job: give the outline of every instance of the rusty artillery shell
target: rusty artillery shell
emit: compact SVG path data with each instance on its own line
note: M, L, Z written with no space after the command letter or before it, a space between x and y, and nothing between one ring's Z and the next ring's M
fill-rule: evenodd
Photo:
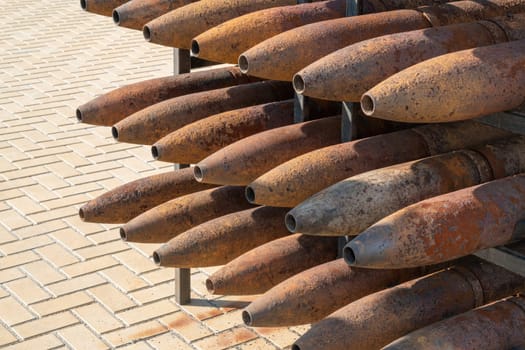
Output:
M80 208L79 215L82 220L87 222L106 223L124 223L144 212L158 205L174 198L213 187L212 185L206 185L195 181L193 174L193 169L189 168L150 176L127 183L103 194L90 201Z
M414 10L398 10L386 12L337 19L310 24L293 29L274 36L254 46L239 56L239 66L243 72L248 72L249 75L278 80L291 81L294 74L311 63L338 49L369 38L390 33L430 27L428 20L420 13Z
M255 79L242 74L238 68L231 67L229 68L222 68L152 79L124 86L105 94L101 95L81 106L76 111L77 119L84 123L107 126L111 126L128 116L144 108L162 101L172 98L196 92L222 88L229 86L257 81Z
M158 141L152 147L152 153L155 159L163 161L193 164L198 162L209 155L234 142L246 137L263 131L294 123L294 105L292 100L275 102L228 111L199 120L169 134Z
M80 0L80 4L82 9L88 12L110 17L112 14L113 9L125 3L130 0Z
M189 94L163 101L139 111L119 122L112 127L112 134L117 141L150 145L172 132L196 121L226 111L254 105L288 99L294 95L289 83L275 82L257 82L248 84Z
M278 166L258 178L247 187L246 191L248 200L254 203L276 206L293 207L297 205L319 191L339 181L366 171L420 158L493 141L500 138L508 137L510 133L479 123L466 121L457 123L429 125L420 127L367 138L323 148L300 156Z
M320 349L326 350L343 349L375 350L412 331L451 316L459 314L490 302L513 294L525 288L525 279L500 267L473 258L471 262L459 264L455 267L416 279L362 298L340 309L315 325L293 344L295 350Z
M198 0L131 0L114 9L112 13L113 20L117 25L138 30L142 30L144 25L148 22L168 12Z
M251 75L270 79L291 81L294 74L315 61L339 49L364 40L383 35L457 23L470 22L486 18L505 15L507 11L516 13L525 11L525 2L518 0L492 0L483 2L469 1L460 1L434 6L423 6L415 10L398 10L337 19L310 24L281 33L256 45L242 54L239 58L239 65L242 71Z
M143 33L146 40L158 44L179 48L189 49L191 45L191 40L198 35L220 24L229 20L248 13L268 8L295 4L296 0L208 0L204 1L200 1L187 5L163 15L147 23L144 27Z
M333 312L358 299L375 292L440 269L436 266L425 268L385 270L375 269L365 269L350 267L341 258L314 267L289 278L274 287L248 305L243 312L243 320L247 325L255 327L277 327L292 326L311 323L319 321Z
M374 170L354 176L339 182L316 194L291 210L286 219L287 225L291 232L318 235L356 235L386 216L409 205L425 199L503 177L525 172L525 136L518 136L500 141L490 146L480 147L478 151L463 150L399 164L384 168ZM483 155L490 154L490 158Z
M264 207L257 207L219 217L199 225L175 237L155 251L153 255L154 260L158 265L183 268L215 266L225 264L242 254L265 243L290 234L283 225L286 208Z
M511 42L461 51L440 56L420 63L406 69L390 77L366 92L361 99L363 112L368 115L390 120L424 123L444 122L469 119L488 114L516 108L525 102L521 88L525 83L525 40Z
M227 21L195 37L192 42L191 49L193 55L216 62L237 63L239 55L253 46L273 36L288 30L307 24L341 17L345 16L345 1L341 0L324 1L272 8L253 12Z
M316 120L277 128L256 134L236 142L214 153L198 163L194 168L195 179L202 182L219 184L246 185L262 174L276 166L292 158L315 149L340 142L340 132L341 128L340 117L329 117Z
M234 212L252 207L243 197L243 187L223 186L189 194L169 201L155 207L134 218L123 226L120 230L120 234L123 240L132 242L147 243L163 243L195 226L218 217Z
M513 16L496 18L486 21L480 21L472 23L464 23L441 27L430 28L408 32L391 34L367 40L348 46L320 59L298 72L293 79L294 87L297 92L309 96L338 101L360 101L361 97L365 92L390 76L410 66L428 59L452 52L514 40L525 39L525 14L518 14Z
M337 257L337 240L331 237L317 237L296 234L280 238L262 245L245 253L227 264L208 278L206 285L209 292L215 294L242 295L260 294L264 292L286 279L300 272L317 265L333 260Z
M488 350L513 349L525 343L525 300L521 295L498 301L454 317L449 318L413 332L391 343L382 349L387 350L438 350L442 349L455 350L475 350L479 349Z
M519 231L515 231L515 225L521 219L525 218L525 174L501 179L431 198L406 207L388 216L374 224L346 245L344 249L345 260L351 265L375 268L399 268L416 266L445 261L470 254L481 249L501 245L521 238Z

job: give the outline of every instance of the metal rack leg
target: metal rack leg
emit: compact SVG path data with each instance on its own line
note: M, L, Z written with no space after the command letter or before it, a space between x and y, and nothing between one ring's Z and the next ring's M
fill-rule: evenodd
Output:
M175 301L181 305L188 304L191 299L190 295L191 289L191 270L184 268L175 268ZM190 72L191 68L191 59L189 50L175 48L173 52L174 70L174 74L176 75ZM189 167L189 165L183 164L175 164L175 169L179 169Z
M184 268L175 268L175 299L179 305L184 305L190 303L191 297L190 298L191 284L191 279L190 281L191 274L191 270Z
M191 297L190 298L191 288L191 269L187 268L175 268L175 298L176 302L182 305L190 303ZM175 170L185 168L190 166L185 164L175 164Z

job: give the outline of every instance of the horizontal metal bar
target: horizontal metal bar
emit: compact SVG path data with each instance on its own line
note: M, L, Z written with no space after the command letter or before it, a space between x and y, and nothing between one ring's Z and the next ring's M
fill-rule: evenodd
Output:
M474 254L475 255L494 264L502 267L515 273L525 277L525 256L524 256L513 250L503 246L501 247L491 248L479 251Z
M477 252L473 254L492 263L505 268L513 272L525 277L525 255L513 249L511 244L507 246L503 246L485 249ZM516 224L513 236L516 240L519 240L525 238L525 220L521 220Z
M190 294L191 294L191 269L181 269L177 268L174 269L175 289L175 301L181 305L189 304L191 300ZM174 75L188 73L191 71L193 59L190 56L190 50L174 48L173 53ZM189 164L175 164L173 169L177 170L189 167Z
M477 121L512 132L521 134L525 134L525 113L518 111L514 111L510 112L505 112L497 113L486 116L481 117L476 119Z

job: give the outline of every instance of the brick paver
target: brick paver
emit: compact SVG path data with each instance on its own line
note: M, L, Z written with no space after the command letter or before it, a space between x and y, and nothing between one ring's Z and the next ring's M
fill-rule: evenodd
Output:
M100 94L129 83L172 74L172 49L144 42L141 32L116 27L109 18L83 12L76 0L18 0L3 2L1 7L0 62L0 348L27 349L104 349L115 348L131 350L172 349L286 349L308 327L296 327L281 329L250 329L242 324L238 310L250 301L251 297L208 296L203 282L215 268L195 269L192 275L192 304L182 306L175 304L173 271L156 267L149 258L156 245L124 243L120 240L117 225L84 224L77 216L78 209L83 203L124 182L173 169L170 164L153 161L148 147L113 142L109 129L78 123L74 115L76 107Z

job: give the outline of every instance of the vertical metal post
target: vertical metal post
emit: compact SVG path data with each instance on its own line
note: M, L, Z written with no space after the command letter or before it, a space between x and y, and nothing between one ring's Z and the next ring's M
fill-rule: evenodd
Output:
M360 107L360 103L346 102L342 102L341 139L344 142L350 141L358 137L357 121L357 117ZM346 0L346 16L355 16L361 14L363 5L361 0ZM348 236L339 238L338 247L339 257L342 257L343 248L349 240Z
M186 49L182 49L174 48L173 51L174 71L174 75L189 73L191 70L191 62L190 51Z
M310 112L309 103L310 105L309 97L295 93L294 94L294 123L299 123L311 120ZM297 4L310 3L313 1L311 0L297 0Z
M295 93L294 96L294 123L298 123L305 122L311 120L311 115L310 104L311 106L310 98L306 96Z
M186 268L175 268L175 298L176 302L182 305L190 303L191 297L190 298L191 288L191 270ZM176 48L173 50L174 72L175 75L191 72L191 59L189 50ZM189 164L175 164L175 170L189 167Z

